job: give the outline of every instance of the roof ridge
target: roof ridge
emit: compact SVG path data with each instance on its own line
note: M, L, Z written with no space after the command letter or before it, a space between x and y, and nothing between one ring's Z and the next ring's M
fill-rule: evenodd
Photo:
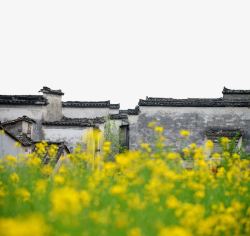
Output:
M108 101L68 101L62 102L62 106L65 107L105 107L109 108L110 106L110 100L106 100Z
M48 103L47 99L45 98L41 95L0 95L0 104L3 105L47 105Z
M224 87L222 93L225 94L250 94L250 90L236 89L231 89Z
M178 99L164 99L160 98L162 99L149 99L143 100L145 99L140 99L138 105L141 106L155 106L184 107L250 107L250 101L243 99L233 99L213 98L208 98Z
M21 121L25 121L29 123L36 123L36 121L29 117L25 115L24 116L16 118L17 119L9 120L5 121L0 124L5 125L18 122Z
M12 132L7 129L6 129L1 125L0 124L0 129L5 130L3 131L7 134L13 139L19 142L24 146L29 146L33 144L34 143L32 139L31 138L26 135L28 134L22 133L17 133L17 134Z

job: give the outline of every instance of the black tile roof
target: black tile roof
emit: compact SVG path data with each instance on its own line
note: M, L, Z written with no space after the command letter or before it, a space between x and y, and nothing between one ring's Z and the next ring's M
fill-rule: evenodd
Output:
M48 87L44 86L39 92L45 93L46 94L61 95L61 96L65 94L60 90L53 90Z
M197 98L178 99L168 98L163 98L147 97L146 100L140 99L138 104L140 105L138 106L155 106L176 107L250 107L250 101L242 99L232 100L234 99L213 98L203 98L205 99Z
M23 117L18 117L17 119L6 121L1 123L2 126L14 124L20 121L25 121L29 123L36 123L36 121L26 116L21 116Z
M5 133L13 139L18 142L23 146L31 146L33 144L33 140L25 134L23 133L16 133L12 130L9 130L5 128L2 126L0 126L0 129L4 130Z
M127 114L124 114L121 113L117 114L110 114L109 117L111 120L127 120L128 118Z
M48 122L44 122L41 124L48 126L68 126L85 127L95 127L99 124L101 124L105 122L105 118L104 117L88 118L71 118L63 117L62 119L58 121Z
M0 95L0 105L47 105L48 103L47 99L46 99L41 95Z
M110 109L119 109L120 108L120 104L110 104Z
M63 149L68 153L70 153L70 152L67 146L64 142L58 142L42 140L36 141L33 140L25 134L23 133L17 132L13 130L9 129L4 128L6 127L1 126L2 124L0 126L0 130L4 130L4 134L5 133L13 139L18 142L23 146L31 146L37 143L39 143L43 141L45 141L48 145L52 145L53 144L58 146L58 151L57 155L58 159L59 159L62 153ZM33 147L33 152L35 149L35 147Z
M18 140L23 146L29 146L33 144L33 140L25 134L24 133L20 133L18 134L14 134L15 136Z
M109 108L110 106L110 101L99 101L95 102L91 101L65 101L67 102L62 102L62 106L65 107L77 107L81 108L79 107L86 108Z
M225 87L224 86L222 93L225 94L250 94L250 90L235 90L229 89Z
M135 109L120 110L119 113L121 114L134 115L138 115L140 111L139 108L139 106L136 106Z

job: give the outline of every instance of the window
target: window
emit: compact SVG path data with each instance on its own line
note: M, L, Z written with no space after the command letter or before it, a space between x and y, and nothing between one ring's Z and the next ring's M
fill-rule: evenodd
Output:
M242 144L242 134L243 132L239 129L221 128L210 128L205 131L206 142L208 140L212 140L214 143L214 151L216 152L220 151L220 140L222 137L226 137L228 138L236 144L234 145L238 148L241 148Z
M120 152L122 152L129 149L129 126L127 125L122 125L121 127L120 125L119 134L119 138Z

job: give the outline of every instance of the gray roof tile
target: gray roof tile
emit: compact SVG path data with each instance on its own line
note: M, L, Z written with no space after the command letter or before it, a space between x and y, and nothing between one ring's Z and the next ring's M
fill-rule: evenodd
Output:
M140 99L139 102L139 106L155 106L176 107L250 107L250 101L242 99L235 99L211 98L191 98L183 99L163 98L147 97L146 100Z
M48 103L47 99L46 99L41 95L0 95L0 105L47 105Z

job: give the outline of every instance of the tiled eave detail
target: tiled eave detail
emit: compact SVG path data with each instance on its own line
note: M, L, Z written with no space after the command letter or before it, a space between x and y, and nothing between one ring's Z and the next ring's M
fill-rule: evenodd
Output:
M91 102L72 101L65 101L67 102L62 102L62 106L64 107L68 107L85 108L109 108L110 106L110 101Z
M47 105L48 103L47 99L40 95L0 95L0 105Z
M15 124L16 123L22 121L23 121L27 122L31 124L32 123L36 123L36 121L26 116L23 116L16 119L7 121L1 123L2 126Z
M222 92L224 94L249 94L250 96L250 90L235 90L229 89L225 87L224 88Z
M119 113L120 114L135 115L139 115L140 109L139 111L139 106L136 106L135 109L120 110Z
M18 142L23 146L28 147L26 146L31 146L33 144L33 140L25 134L21 133L13 133L12 131L8 130L3 127L0 126L0 130L4 130L5 133L13 139Z
M120 114L112 114L108 117L112 120L127 120L128 118L127 114L122 114L118 113Z
M74 127L95 127L95 125L94 124L86 123L80 123L72 122L58 121L54 121L52 122L43 122L42 124L45 126L59 126Z
M250 107L250 101L246 100L236 100L228 99L226 100L221 98L213 99L204 99L194 98L182 99L162 98L147 98L146 100L140 99L139 102L139 106L153 106L174 107Z
M71 118L63 117L62 119L58 121L48 122L43 122L42 124L46 126L61 126L86 127L97 127L99 123L100 124L103 124L105 121L106 120L102 117L92 118L94 119L86 118Z
M120 108L120 104L110 104L110 107L108 108L113 109L119 109Z

